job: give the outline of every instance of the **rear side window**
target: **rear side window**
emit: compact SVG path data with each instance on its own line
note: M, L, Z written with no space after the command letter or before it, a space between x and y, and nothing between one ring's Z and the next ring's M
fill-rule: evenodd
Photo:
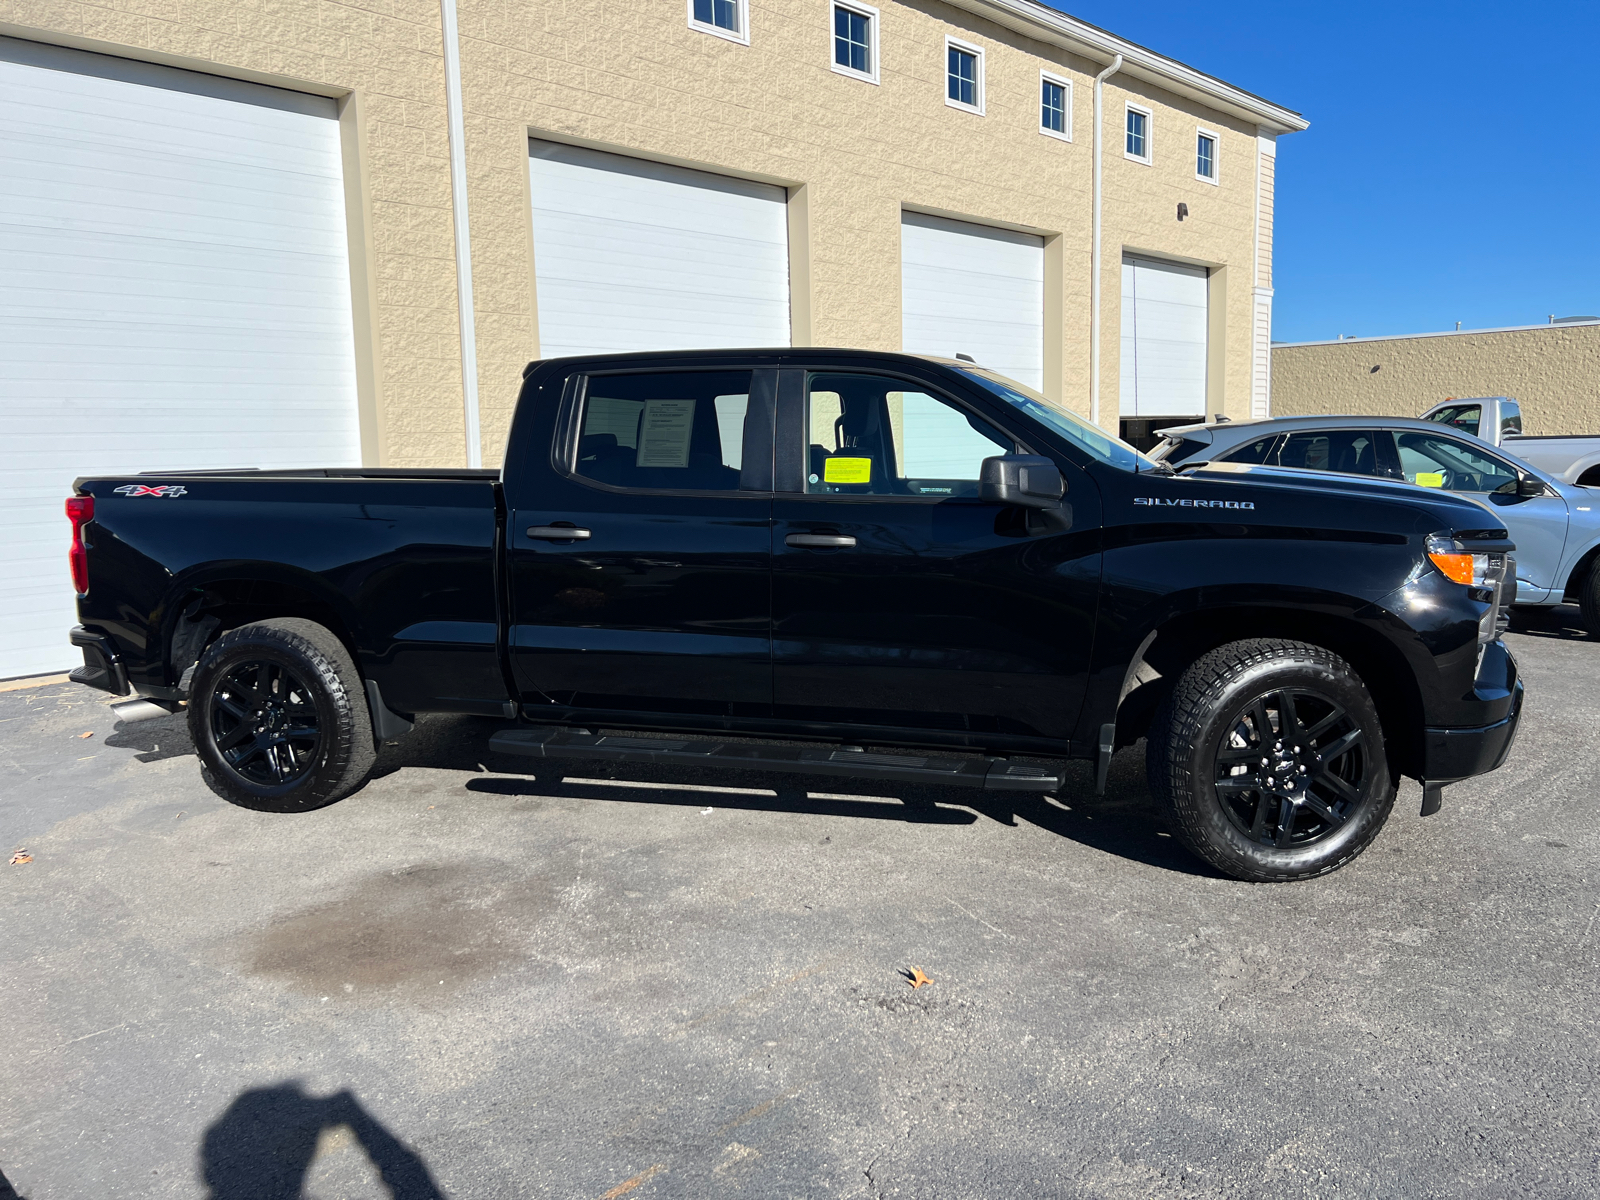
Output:
M1277 440L1277 435L1271 435L1247 444L1234 451L1218 457L1223 461L1257 464L1263 464L1269 462L1269 455ZM1168 461L1176 461L1170 455Z
M591 377L586 385L574 473L584 478L618 487L652 490L718 491L739 489L744 429L748 408L751 372L670 372Z
M1377 458L1378 433L1364 429L1289 433L1276 453L1276 465L1363 475L1377 475L1383 472Z
M819 373L809 376L807 400L808 456L806 486L808 494L934 497L976 497L982 460L1014 451L1014 441L981 419L909 382L878 375Z
M1517 402L1508 400L1501 404L1500 431L1501 435L1512 434L1520 435L1523 431L1522 419L1520 411L1520 406Z
M1206 449L1209 443L1198 439L1169 437L1148 454L1152 460L1165 462L1175 465L1193 457ZM1267 439L1268 445L1272 439Z

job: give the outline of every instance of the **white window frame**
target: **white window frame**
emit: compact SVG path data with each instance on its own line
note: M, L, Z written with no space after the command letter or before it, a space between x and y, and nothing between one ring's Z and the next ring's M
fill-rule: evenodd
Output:
M852 0L833 0L829 7L828 38L828 60L833 71L845 77L879 85L879 31L881 26L878 8ZM838 63L835 58L836 36L834 27L835 13L838 8L866 18L868 22L868 49L869 71L864 73Z
M1153 110L1130 101L1125 103L1125 111L1123 127L1123 138L1124 156L1127 160L1146 165L1153 165ZM1127 112L1138 112L1145 116L1145 155L1141 157L1132 153L1127 150Z
M986 71L984 50L979 46L948 36L944 39L944 46L941 57L941 73L944 83L943 91L946 105L959 110L981 116L985 116ZM977 105L970 105L949 97L949 51L953 48L974 55L976 59L975 86Z
M1073 108L1073 86L1071 80L1041 68L1038 102L1040 113L1039 133L1071 144L1073 138ZM1063 131L1058 132L1045 126L1043 122L1043 87L1046 82L1062 87L1064 91Z
M686 6L689 29L712 35L745 46L750 45L749 19L749 0L735 0L739 29L737 33L715 25L697 20L694 14L694 0L687 0Z
M1198 126L1196 130L1195 163L1195 175L1197 180L1218 186L1220 177L1220 150L1221 140L1219 135L1211 130ZM1210 176L1202 175L1199 170L1198 140L1202 137L1210 139L1212 143L1212 153L1211 158L1212 172Z

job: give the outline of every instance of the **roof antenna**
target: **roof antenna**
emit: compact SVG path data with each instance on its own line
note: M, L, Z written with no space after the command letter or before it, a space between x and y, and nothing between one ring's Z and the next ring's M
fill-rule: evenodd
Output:
M958 360L976 364L976 359L966 353L957 352L955 356Z

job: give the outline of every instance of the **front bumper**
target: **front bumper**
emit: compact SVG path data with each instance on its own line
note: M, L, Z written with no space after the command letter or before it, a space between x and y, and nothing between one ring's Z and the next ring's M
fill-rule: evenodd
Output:
M1426 728L1424 732L1424 762L1423 779L1432 784L1444 784L1487 773L1500 767L1508 755L1516 738L1524 694L1524 685L1518 679L1512 692L1510 710L1506 717L1490 725L1467 728Z

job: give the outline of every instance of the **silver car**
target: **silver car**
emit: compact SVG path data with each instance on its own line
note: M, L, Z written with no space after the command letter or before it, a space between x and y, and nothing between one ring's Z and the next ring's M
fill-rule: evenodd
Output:
M1590 634L1600 635L1600 489L1565 483L1465 432L1420 419L1347 416L1322 416L1215 422L1162 429L1163 441L1149 456L1178 470L1211 461L1249 463L1404 480L1416 485L1454 491L1482 503L1505 525L1517 547L1516 606L1523 609L1577 601Z

